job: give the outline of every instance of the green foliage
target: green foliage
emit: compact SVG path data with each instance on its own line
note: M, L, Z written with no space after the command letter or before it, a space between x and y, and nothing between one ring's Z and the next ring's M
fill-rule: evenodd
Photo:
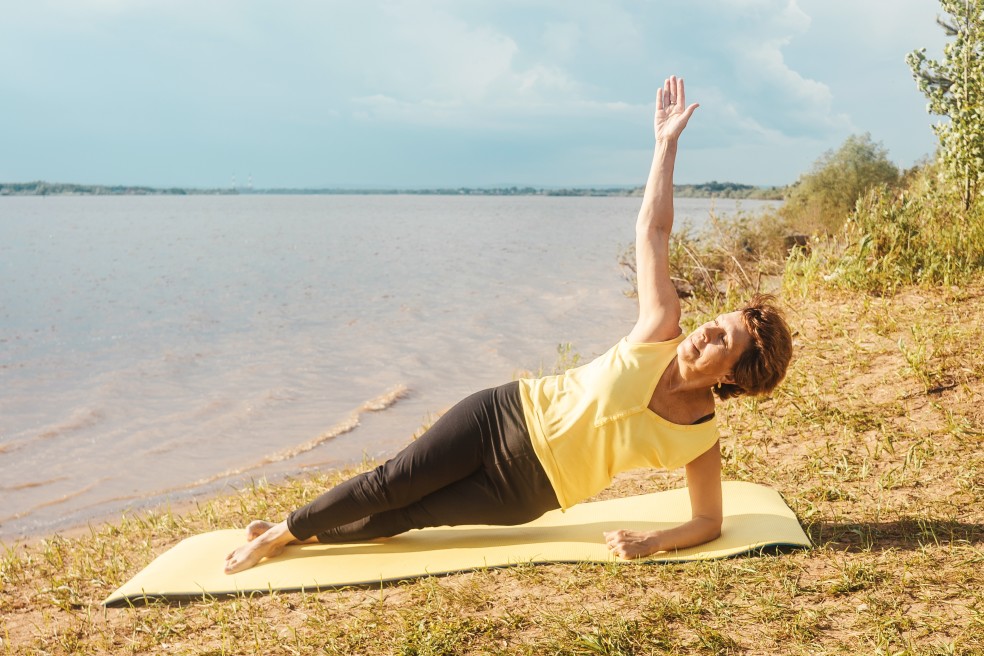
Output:
M787 284L794 278L804 275L816 282L820 275L830 285L879 293L890 293L905 285L918 284L961 284L984 268L984 208L979 204L967 212L949 195L934 188L935 171L930 166L917 174L906 189L900 192L882 188L874 189L858 200L855 210L845 225L839 241L832 239L808 253L797 256L787 265Z
M881 144L873 142L869 134L849 136L838 150L826 152L815 162L811 171L802 175L790 191L783 212L787 218L800 232L811 233L822 232L829 233L836 232L854 207L857 200L869 189L882 185L895 185L899 179L899 169L889 160L887 151Z
M984 206L975 200L984 172L984 38L984 0L941 0L941 5L951 18L937 20L953 40L945 46L942 60L928 59L923 48L906 56L920 89L929 97L929 112L948 118L934 127L941 143L937 162L908 173L902 185L883 150L865 138L852 137L837 153L827 153L800 182L787 201L785 212L795 226L811 223L811 214L821 213L828 237L812 242L810 252L801 251L786 265L786 288L823 283L877 293L889 293L911 284L962 284L984 268ZM845 215L843 229L836 229Z
M70 183L55 183L40 181L21 183L0 183L0 196L19 195L36 196L59 195L184 195L190 193L221 193L216 191L198 190L189 190L178 188L157 188L137 186L111 185L85 185Z
M939 60L927 59L924 48L913 51L906 58L919 88L929 99L928 112L950 119L934 126L940 145L940 159L948 180L955 183L963 202L964 209L970 209L984 174L984 91L984 0L940 0L941 7L951 16L951 22L938 18L938 22L953 40L945 45L943 58Z

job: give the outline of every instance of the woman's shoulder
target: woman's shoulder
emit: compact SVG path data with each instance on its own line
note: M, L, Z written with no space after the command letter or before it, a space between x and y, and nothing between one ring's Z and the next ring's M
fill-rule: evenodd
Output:
M674 320L651 321L640 317L626 338L627 342L636 344L665 343L681 337L683 332L679 324L679 316Z
M626 348L637 348L642 349L663 346L675 346L683 340L685 336L679 329L676 333L668 336L664 335L658 335L650 339L639 339L632 333L622 338L619 343Z

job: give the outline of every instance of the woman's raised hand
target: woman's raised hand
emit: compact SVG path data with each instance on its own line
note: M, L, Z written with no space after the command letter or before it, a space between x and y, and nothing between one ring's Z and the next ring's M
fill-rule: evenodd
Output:
M687 107L685 98L684 79L673 76L666 79L662 88L658 89L654 126L656 141L666 141L678 139L694 111L699 106L696 102Z

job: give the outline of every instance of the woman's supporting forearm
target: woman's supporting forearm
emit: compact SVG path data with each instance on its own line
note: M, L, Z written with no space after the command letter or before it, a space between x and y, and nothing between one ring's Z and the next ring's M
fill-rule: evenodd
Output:
M687 548L708 542L720 536L722 520L710 517L698 516L685 523L667 530L648 532L639 532L627 530L610 531L604 534L609 548L614 554L626 559L641 558L662 551L670 551Z
M705 517L695 517L689 521L673 528L661 531L654 532L654 539L653 546L657 548L651 553L658 551L670 551L687 548L708 542L720 536L721 532L721 520Z

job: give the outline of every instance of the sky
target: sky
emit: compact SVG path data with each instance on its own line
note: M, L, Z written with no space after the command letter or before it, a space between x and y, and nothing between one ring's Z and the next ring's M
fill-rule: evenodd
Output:
M670 73L686 78L688 101L701 103L681 140L676 182L727 181L758 185L791 184L827 150L835 149L851 134L869 133L899 166L909 167L935 150L934 122L903 58L918 46L938 57L947 38L934 20L941 11L936 0L392 0L0 0L0 180L212 188L252 183L255 188L385 188L638 185L644 182L653 150L652 119L656 89Z

